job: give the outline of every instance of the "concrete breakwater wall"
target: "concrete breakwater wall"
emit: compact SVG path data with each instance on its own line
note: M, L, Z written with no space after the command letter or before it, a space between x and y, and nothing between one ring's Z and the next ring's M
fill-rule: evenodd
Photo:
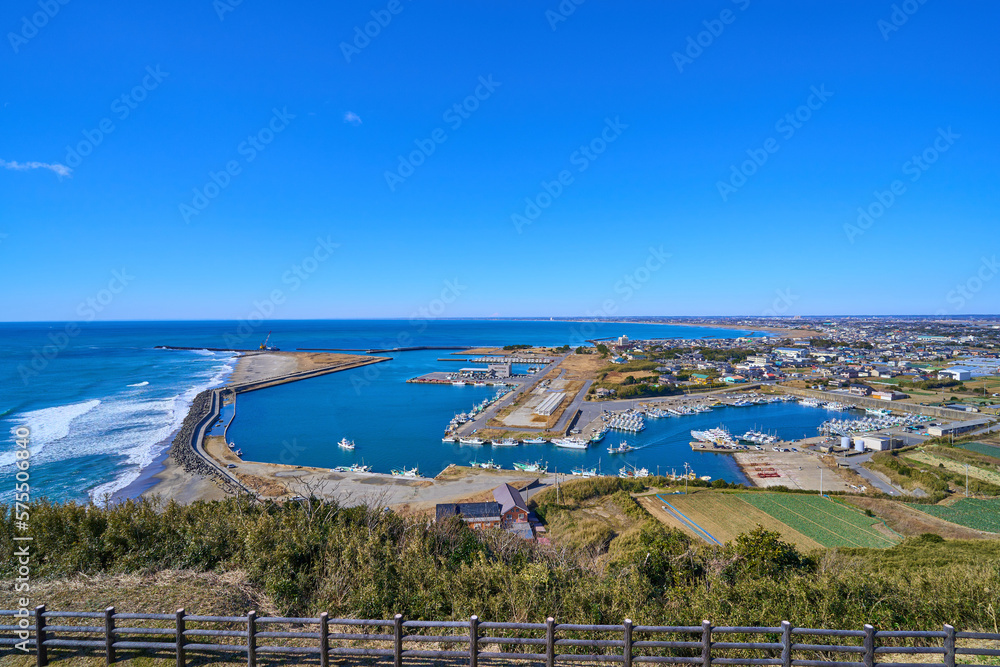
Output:
M829 402L833 401L865 408L879 408L924 415L944 419L961 421L962 420L973 419L976 415L963 411L933 406L926 406L898 401L890 401L874 398L822 391L781 386L780 390L793 395L814 398Z
M194 441L196 434L200 427L214 412L213 390L205 390L195 397L179 431L172 442L169 457L187 472L215 480L228 493L234 493L238 491L230 479L220 472L218 468L208 463L194 450Z

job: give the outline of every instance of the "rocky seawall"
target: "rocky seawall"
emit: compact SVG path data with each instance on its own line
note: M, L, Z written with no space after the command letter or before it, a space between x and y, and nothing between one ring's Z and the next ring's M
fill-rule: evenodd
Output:
M187 415L184 420L171 445L169 457L186 472L213 480L227 493L237 493L238 490L232 481L207 462L195 452L193 439L198 426L209 414L212 408L212 390L205 390L197 395L193 400Z

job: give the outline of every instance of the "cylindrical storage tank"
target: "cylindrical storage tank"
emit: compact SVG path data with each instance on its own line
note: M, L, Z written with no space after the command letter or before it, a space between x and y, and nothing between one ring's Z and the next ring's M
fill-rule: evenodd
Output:
M850 449L851 444L851 440L849 436L842 436L841 441L841 447L845 449Z
M865 449L864 441L860 438L855 441L855 450L862 453L866 450Z

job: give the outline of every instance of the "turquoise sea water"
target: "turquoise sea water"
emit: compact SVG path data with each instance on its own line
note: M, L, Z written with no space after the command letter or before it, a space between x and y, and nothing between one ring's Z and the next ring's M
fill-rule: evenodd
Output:
M157 345L255 348L272 329L271 343L284 349L511 344L577 345L588 339L627 335L631 338L724 338L746 333L727 330L659 325L577 323L550 321L431 320L272 322L251 326L234 322L185 322L0 324L0 427L8 435L0 452L0 501L10 501L15 469L12 431L22 425L31 429L32 494L57 500L98 498L127 489L143 473L153 472L196 393L223 383L234 366L234 354L224 352L156 350ZM393 361L240 396L240 415L229 434L251 459L286 462L290 455L303 464L334 466L362 459L384 473L397 465L418 466L426 474L435 474L448 464L492 457L507 467L515 460L542 459L559 466L596 465L601 448L582 453L523 447L501 452L473 451L440 442L446 421L493 393L494 389L406 384L405 380L430 370L454 367L435 360L448 354L445 350L392 353ZM719 424L721 412L696 417L655 421L638 438L645 447L628 460L650 468L683 464L683 453L699 473L735 479L735 468L721 456L691 454L681 436L694 427ZM740 417L765 427L808 430L823 412L790 406L774 406L793 411L768 422L752 408L741 409ZM344 435L359 442L353 456L334 447Z

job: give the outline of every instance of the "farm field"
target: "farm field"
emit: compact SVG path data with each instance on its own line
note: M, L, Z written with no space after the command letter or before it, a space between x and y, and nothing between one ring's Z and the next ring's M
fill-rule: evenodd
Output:
M783 539L804 551L821 548L823 545L763 511L741 500L743 494L725 493L714 491L698 491L687 495L679 494L664 495L671 505L723 544L759 525L766 529L780 533ZM705 540L701 535L668 512L662 510L663 502L654 496L636 498L657 519L690 535Z
M899 542L900 538L887 531L878 519L867 516L861 512L827 498L816 495L765 493L735 494L743 500L825 547L854 547L887 548Z
M915 452L913 453L907 453L904 458L926 464L932 467L942 467L948 471L964 475L967 471L969 476L994 484L1000 485L1000 473L980 468L974 465L969 465L967 469L965 464L943 457L923 452Z
M994 458L1000 461L1000 446L977 442L971 442L973 443L956 444L956 448L962 449Z
M916 509L914 504L864 496L846 496L841 500L864 510L869 510L884 520L891 529L905 536L917 536L927 533L934 533L947 539L960 540L984 540L984 535L979 531L949 522Z
M952 505L930 505L910 504L913 508L943 520L978 530L996 533L1000 533L1000 498L980 499L963 498Z

